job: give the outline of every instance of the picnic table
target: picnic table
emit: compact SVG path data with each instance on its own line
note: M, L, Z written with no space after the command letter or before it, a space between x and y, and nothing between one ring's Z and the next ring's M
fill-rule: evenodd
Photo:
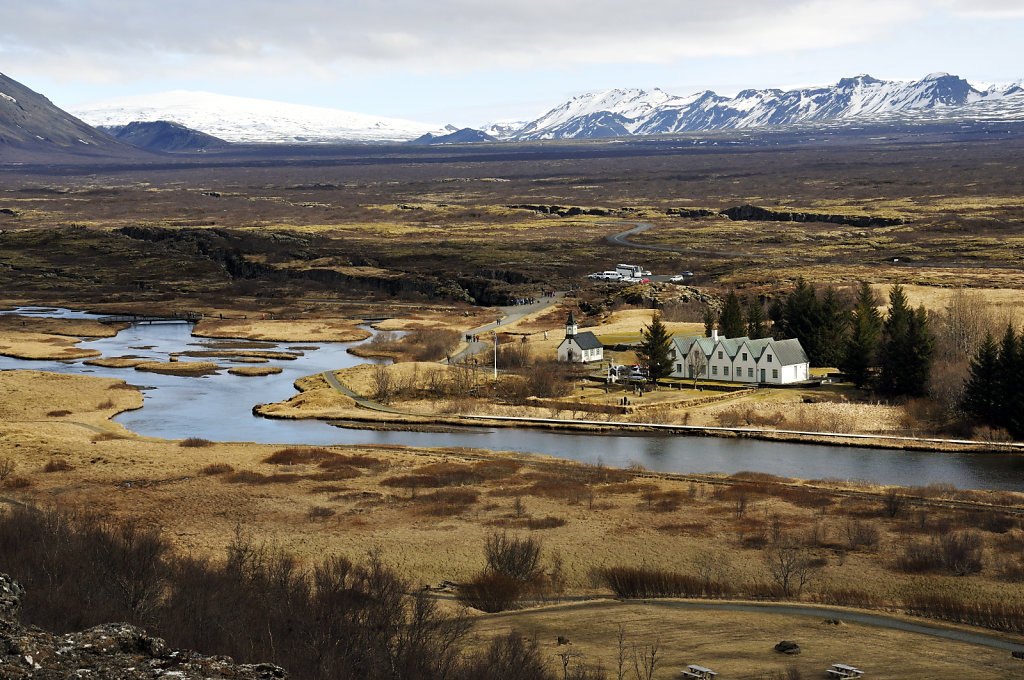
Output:
M849 665L836 663L832 665L832 667L826 671L829 677L844 679L858 678L863 675L863 671L855 667Z
M693 678L696 680L711 680L718 674L709 668L708 668L694 664L687 665L687 670L680 671L684 677Z

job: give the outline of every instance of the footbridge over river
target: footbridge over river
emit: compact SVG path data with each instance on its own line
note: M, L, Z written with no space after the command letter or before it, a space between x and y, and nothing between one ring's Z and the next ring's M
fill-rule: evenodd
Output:
M117 314L102 316L97 319L100 323L109 324L119 323L142 324L167 323L192 323L197 322L203 318L203 313L189 311L170 315L134 314Z

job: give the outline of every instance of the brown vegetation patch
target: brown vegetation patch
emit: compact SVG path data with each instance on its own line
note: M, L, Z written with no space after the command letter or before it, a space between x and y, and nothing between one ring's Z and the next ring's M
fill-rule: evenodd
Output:
M258 377L272 375L281 373L283 369L276 366L245 366L243 367L233 367L228 369L228 373L239 376L254 377Z
M197 377L216 373L220 366L214 362L192 362L172 361L170 362L146 362L135 365L135 370L152 372L171 375Z

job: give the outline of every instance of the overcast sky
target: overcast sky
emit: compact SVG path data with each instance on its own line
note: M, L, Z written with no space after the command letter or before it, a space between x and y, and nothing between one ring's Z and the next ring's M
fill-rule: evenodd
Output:
M501 118L534 118L575 94L617 87L657 87L680 96L707 89L729 96L744 88L826 85L863 72L885 79L918 79L937 70L953 73L972 81L1005 82L1024 78L1024 0L628 0L287 0L0 0L0 72L42 93L63 108L114 97L182 89L269 99L428 122L475 125Z

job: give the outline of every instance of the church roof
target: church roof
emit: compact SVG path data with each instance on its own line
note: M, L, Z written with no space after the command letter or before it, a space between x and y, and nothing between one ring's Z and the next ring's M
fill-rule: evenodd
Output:
M573 336L567 337L559 346L567 342L572 341L582 349L587 350L598 349L603 347L603 345L593 332L587 331Z

